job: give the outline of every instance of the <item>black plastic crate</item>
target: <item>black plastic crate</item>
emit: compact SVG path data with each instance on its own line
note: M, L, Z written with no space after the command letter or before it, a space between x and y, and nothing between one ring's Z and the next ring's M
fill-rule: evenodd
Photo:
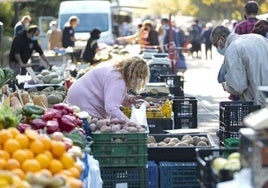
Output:
M225 139L230 138L238 138L240 135L239 130L244 127L243 122L243 118L250 113L260 109L262 107L259 105L254 105L253 102L232 101L224 101L219 103L219 111L220 115L219 119L220 123L219 130L219 139L221 144L223 143Z
M155 161L148 161L147 165L148 163L148 188L158 188L159 186L159 182L158 184L159 179L158 166Z
M196 162L176 162L162 161L160 162L159 162L160 182L160 188L168 188L166 187L175 188L199 188L199 184L197 180L196 173L197 175L196 166Z
M114 168L101 168L101 177L103 181L103 188L116 188L116 187L121 185L122 187L135 188L147 188L148 186L148 175L147 168L145 167L132 168L120 167L116 167Z
M214 149L215 148L206 149L202 148L198 148L194 151L196 151L197 171L197 178L199 182L201 188L216 188L216 184L222 181L225 181L224 177L220 177L215 175L212 170L211 166L212 160L216 157L227 157L230 153L239 151L238 150L238 148L234 148L224 149L220 148ZM222 171L222 174L226 173L226 171Z
M173 100L173 104L174 122L174 127L175 129L186 128L197 128L197 99L194 97L175 97Z
M183 88L184 86L184 81L182 76L173 74L168 74L170 75L160 75L159 78L159 82L166 82L168 86L180 87Z
M172 119L170 118L147 118L147 121L149 129L149 133L152 134L167 133L163 130L169 130L173 129L172 124Z

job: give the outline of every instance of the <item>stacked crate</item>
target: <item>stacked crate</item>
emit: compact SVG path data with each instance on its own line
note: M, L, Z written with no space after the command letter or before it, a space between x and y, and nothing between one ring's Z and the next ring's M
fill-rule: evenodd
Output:
M148 188L147 171L147 134L145 133L93 133L92 138L94 142L92 146L92 152L94 156L99 162L101 169L101 175L103 182L103 188L114 188L117 186L126 186L129 188Z
M174 122L174 127L175 129L186 128L197 128L197 99L194 97L177 97L173 99L173 104Z
M228 138L239 138L240 134L239 132L240 128L244 127L243 122L243 118L250 113L257 110L261 108L261 106L259 105L254 105L253 102L249 102L233 101L229 102L228 100L227 102L223 101L225 102L220 102L219 107L219 111L220 115L219 120L220 123L219 128L219 141L221 145L224 145L224 141Z

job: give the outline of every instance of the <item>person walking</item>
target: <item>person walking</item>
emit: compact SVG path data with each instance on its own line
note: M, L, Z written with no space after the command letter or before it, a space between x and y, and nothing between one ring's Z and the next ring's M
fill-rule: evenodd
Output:
M31 57L34 50L39 53L40 57L44 60L49 68L51 68L51 65L45 56L37 40L40 33L40 29L35 25L31 25L28 30L23 31L23 33L19 34L13 39L10 52L9 55L9 65L14 71L14 75L16 76L20 74L25 76L27 72L26 68L32 66L32 64L28 62Z
M50 26L50 30L47 32L48 44L48 48L49 50L53 50L57 48L62 48L62 33L60 29L58 28L57 27L57 22L55 21L51 21L49 25Z
M24 15L26 16L23 16L21 20L18 22L16 24L14 28L14 37L19 34L26 30L29 25L31 21L31 17L28 15Z
M194 22L193 22L191 27L189 31L189 39L191 43L192 47L191 48L192 57L194 57L194 53L196 53L196 57L199 58L201 58L201 53L200 53L200 57L199 54L200 51L201 52L201 33L202 31L201 26L200 28L198 20L194 20Z
M266 38L258 34L248 34L240 35L233 33L227 28L223 26L217 26L212 32L210 37L213 45L217 48L218 53L224 56L224 62L226 70L226 74L224 74L224 79L223 86L226 91L239 97L243 101L252 101L256 104L264 106L265 104L265 97L258 89L259 85L260 86L268 85L268 79L267 75L268 69L268 65L266 60L268 59L268 42Z
M246 34L251 33L253 28L255 24L258 20L256 17L258 13L259 6L257 2L255 1L250 1L248 2L247 2L244 8L244 14L245 20L241 22L236 24L235 29L234 28L235 33L240 34Z
M201 39L202 41L205 45L205 54L207 60L208 58L208 51L210 54L210 59L212 59L212 44L210 38L211 33L213 28L211 23L207 23L206 25L206 29L202 32Z

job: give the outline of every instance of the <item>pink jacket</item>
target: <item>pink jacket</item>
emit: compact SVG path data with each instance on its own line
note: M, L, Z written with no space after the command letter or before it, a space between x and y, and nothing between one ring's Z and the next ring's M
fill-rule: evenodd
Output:
M126 100L128 100L129 96L127 93L127 89L124 81L121 77L121 73L115 70L112 64L102 63L92 69L79 79L73 83L73 85L69 88L67 96L67 102L73 105L77 106L82 110L87 111L92 117L101 118L121 118L125 120L130 121L123 113L120 109L120 105L124 105Z

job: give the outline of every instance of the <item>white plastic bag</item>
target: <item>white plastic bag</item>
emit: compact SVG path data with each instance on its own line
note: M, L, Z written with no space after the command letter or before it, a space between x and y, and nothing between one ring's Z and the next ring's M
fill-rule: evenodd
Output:
M131 108L131 112L130 121L131 121L137 124L145 127L147 133L149 133L148 122L147 124L146 108L146 104L147 106L146 102L143 102L140 106L139 108L136 108L133 104Z

